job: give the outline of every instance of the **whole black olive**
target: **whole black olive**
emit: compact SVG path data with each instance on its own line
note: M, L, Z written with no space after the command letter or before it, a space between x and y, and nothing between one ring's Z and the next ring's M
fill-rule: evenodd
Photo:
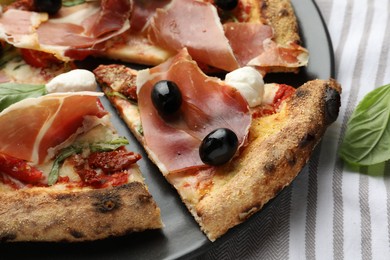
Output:
M207 135L203 140L200 146L199 150L199 154L202 161L206 164L216 166L221 165L226 163L233 157L237 150L238 146L238 139L236 134L232 130L225 128L218 128Z
M52 15L52 14L56 14L60 9L62 5L62 0L33 0L34 11L41 12L45 12Z
M232 10L237 7L238 3L238 0L214 0L214 2L217 6L223 10L229 11Z
M154 86L152 90L151 95L152 102L155 108L163 115L169 115L174 113L179 110L182 102L182 96L179 88L174 82L166 80L158 81Z

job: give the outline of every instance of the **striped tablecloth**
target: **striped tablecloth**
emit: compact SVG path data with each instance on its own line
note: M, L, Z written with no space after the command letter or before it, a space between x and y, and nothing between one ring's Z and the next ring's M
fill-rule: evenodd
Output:
M233 236L197 258L202 260L215 259L377 259L390 259L390 162L356 171L350 169L337 157L337 151L345 133L346 124L358 102L370 91L382 85L390 83L390 0L315 0L328 27L335 53L336 79L343 85L342 106L338 120L328 130L323 140L308 164L291 186L283 191L262 213L262 217L256 218L247 229L241 229Z

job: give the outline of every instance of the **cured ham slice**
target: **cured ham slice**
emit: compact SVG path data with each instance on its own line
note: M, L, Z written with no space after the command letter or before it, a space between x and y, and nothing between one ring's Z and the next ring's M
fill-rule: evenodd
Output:
M91 2L70 7L62 7L58 13L48 19L48 14L9 9L0 17L0 38L17 47L37 50L52 53L58 58L65 61L72 59L85 58L87 51L92 51L100 47L99 45L109 39L126 31L130 26L129 18L131 11L131 4L130 0L104 0L100 2ZM85 54L77 56L77 50Z
M174 0L164 9L158 9L150 23L149 32L152 42L169 50L179 51L183 48L187 48L189 53L194 60L201 63L227 71L231 71L238 68L239 66L227 39L224 34L223 28L216 9L212 4L205 2L189 0Z
M263 47L265 51L258 56L249 61L247 65L260 67L264 68L277 67L291 67L295 68L307 65L309 57L307 50L301 46L295 43L291 42L284 46L277 45L276 43L269 39L264 42Z
M204 137L212 131L218 128L230 128L237 136L241 146L245 141L251 121L251 117L247 103L237 90L227 85L219 79L206 76L191 58L185 48L174 57L156 67L138 72L137 78L138 102L146 147L153 160L157 163L164 174L191 168L206 167L199 157L199 147ZM160 116L158 111L154 108L151 98L151 92L155 83L161 80L169 80L175 82L180 89L183 101L177 116L168 120Z
M306 49L297 44L291 43L284 46L277 45L272 39L274 36L273 30L270 26L257 23L226 23L224 26L225 34L231 45L234 53L241 67L248 65L264 68L271 67L298 67L307 65L308 59L308 53Z
M10 9L0 15L0 38L17 47L22 48L37 48L38 44L38 41L36 33L36 28L42 23L48 20L48 15L45 13L39 13L20 10L14 9Z
M152 16L154 15L157 8L162 8L166 6L171 0L147 0L149 1L141 0L134 0L133 3L134 3L132 12L131 17L131 31L141 31L145 26Z
M82 132L93 125L93 120L87 118L101 118L107 114L102 107L98 97L99 94L92 92L80 92L76 94L51 94L37 98L31 98L23 100L7 108L0 113L0 123L2 130L0 133L0 153L6 154L13 157L35 163L41 163L48 159L51 150L67 141L68 141L78 133Z

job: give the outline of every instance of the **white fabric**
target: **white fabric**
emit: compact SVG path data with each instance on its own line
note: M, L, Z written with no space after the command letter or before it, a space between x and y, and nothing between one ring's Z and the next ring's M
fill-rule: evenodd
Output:
M346 123L357 104L369 91L386 84L390 84L390 0L315 0L322 14L330 34L335 54L336 78L342 85L343 89L341 110L338 120L328 130L313 156L298 178L261 212L261 216L255 216L247 229L239 229L230 237L219 243L197 259L357 259L390 259L390 162L362 169L351 169L338 158L337 151L345 132Z

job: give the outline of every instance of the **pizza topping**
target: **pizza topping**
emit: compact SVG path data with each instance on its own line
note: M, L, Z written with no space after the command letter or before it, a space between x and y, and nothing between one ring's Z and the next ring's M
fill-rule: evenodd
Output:
M34 11L41 12L45 12L52 15L58 12L62 5L62 1L60 0L33 0L33 5Z
M70 141L77 134L85 132L99 122L97 119L101 118L108 113L103 110L100 102L98 98L99 94L91 92L81 92L77 93L51 94L42 97L25 99L12 105L4 110L0 114L0 124L2 127L0 134L0 152L13 156L17 158L36 163L41 163L53 157L56 150L62 145Z
M19 83L6 82L0 84L0 112L11 105L21 100L31 97L39 97L46 94L46 90L45 85L17 84Z
M133 152L129 152L121 150L115 150L117 151L101 152L96 152L91 154L88 158L88 165L93 169L100 168L104 173L108 174L113 173L127 169L131 165L135 163L140 159L141 159L141 155Z
M167 5L171 0L147 0L149 1L141 0L133 0L133 10L131 16L131 25L130 30L133 31L141 31L145 26L150 19L154 14L157 8L161 8Z
M157 82L154 86L152 90L151 95L152 102L155 108L163 115L170 115L178 111L180 107L182 102L182 98L180 90L176 84L171 81L164 80Z
M227 71L231 71L239 67L228 40L225 36L217 11L214 5L205 2L189 0L174 0L164 9L158 9L150 22L149 35L153 43L166 49L178 52L185 47L187 48L192 58L198 62ZM187 13L192 15L182 15Z
M59 172L61 163L66 159L71 156L75 154L79 153L82 151L81 147L70 146L61 150L59 154L56 158L53 163L53 165L48 177L48 185L54 185L57 181L59 177Z
M301 46L293 42L291 42L283 46L278 45L270 39L266 39L263 44L264 51L259 55L248 62L247 65L258 66L263 68L272 67L295 67L306 66L308 62L309 56L307 50Z
M70 71L66 73L61 74L55 77L49 82L46 85L47 93L62 92L89 91L96 91L97 85L95 77L93 73L87 70L81 69L76 69Z
M0 153L0 173L5 174L25 183L29 183L32 184L40 182L42 180L43 176L42 172L36 168L30 165L24 160L16 158L17 157L10 156L4 153Z
M214 3L220 8L224 10L232 10L236 8L238 4L238 0L214 0Z
M204 138L200 146L199 150L199 154L202 161L207 164L216 166L224 164L228 162L235 154L237 150L238 146L238 140L237 136L234 132L229 129L225 128L220 128L213 131Z
M62 61L58 60L53 54L34 50L21 48L20 51L22 57L25 62L30 65L34 67L41 68L48 68L62 63Z
M200 158L199 153L200 144L207 134L218 128L230 128L237 136L239 146L242 146L247 136L251 120L248 104L238 91L217 78L209 77L203 73L184 48L179 54L159 66L139 72L137 77L138 101L146 147L151 153L152 159L158 164L163 173L172 172L194 167L207 167ZM151 94L154 84L161 80L166 80L177 82L182 96L182 103L176 117L170 121L159 115L152 103Z
M63 61L68 61L72 59L82 59L104 47L104 42L109 39L126 31L130 26L129 18L131 13L131 4L129 0L105 0L101 1L91 2L70 7L63 7L53 16L49 17L47 13L43 13L13 9L9 9L0 16L0 38L17 47L36 50L53 54L59 59Z
M238 69L226 74L225 78L225 82L230 85L237 89L246 100L251 108L260 105L262 101L264 93L264 83L262 75L258 71L252 67L247 66Z

